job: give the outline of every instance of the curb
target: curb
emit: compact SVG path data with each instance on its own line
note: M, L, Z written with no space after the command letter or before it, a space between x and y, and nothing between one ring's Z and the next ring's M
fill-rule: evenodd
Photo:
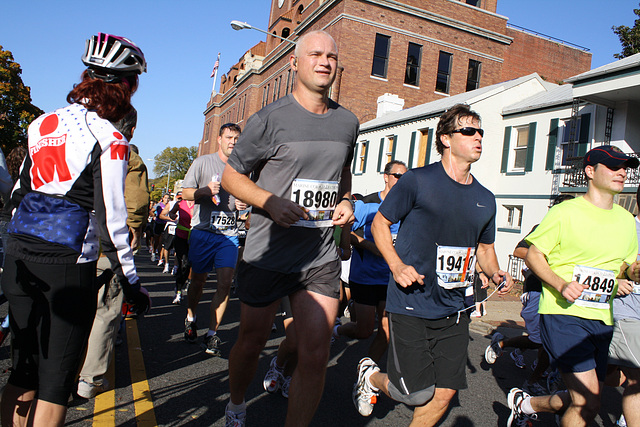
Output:
M472 321L469 325L469 330L478 333L486 335L492 335L493 333L497 328L497 327L491 324L482 321L476 320L478 321Z

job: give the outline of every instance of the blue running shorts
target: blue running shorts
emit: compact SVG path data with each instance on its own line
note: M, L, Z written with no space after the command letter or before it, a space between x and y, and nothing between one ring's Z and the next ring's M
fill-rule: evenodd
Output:
M226 267L235 268L237 262L239 241L238 236L228 236L196 229L192 229L189 240L189 260L191 263L191 268L194 273L208 273L214 268L222 268Z

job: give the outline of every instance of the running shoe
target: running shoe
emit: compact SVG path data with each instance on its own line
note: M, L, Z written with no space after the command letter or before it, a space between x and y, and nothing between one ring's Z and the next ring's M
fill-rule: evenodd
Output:
M178 271L178 268L175 264L171 272L172 275L176 275Z
M169 265L167 265L169 264L165 265L163 270L163 274L168 274L170 272L169 269Z
M172 303L173 304L179 305L181 303L182 297L182 293L181 291L177 291L173 300Z
M621 427L627 427L627 424L624 415L621 415L619 419L617 421L617 425Z
M221 352L219 348L221 344L220 338L216 335L206 335L203 342L205 349L205 353L214 356L219 357L221 356Z
M560 372L556 369L555 369L548 375L547 380L547 387L548 391L552 394L555 394L560 388L561 376Z
M368 416L372 413L375 403L376 403L379 390L375 389L369 384L368 380L373 373L379 372L379 368L373 360L365 356L358 364L358 376L353 388L352 397L355 407L362 416Z
M282 396L288 399L289 395L289 389L292 377L290 376L284 376L280 387Z
M102 384L98 385L81 380L78 382L77 393L80 397L87 399L92 399L97 395L107 390L109 386L109 382L104 378Z
M482 317L482 316L481 312L480 312L476 310L474 310L470 315L470 317L474 318L478 318Z
M277 356L274 356L270 363L270 367L265 376L263 380L263 386L265 390L270 393L273 393L277 392L281 385L283 378L282 370L278 367L276 362Z
M527 379L523 384L522 388L524 391L533 396L543 396L548 394L548 392L544 386L537 382L530 383Z
M157 253L153 252L151 254L151 262L155 262L156 260L156 254Z
M518 427L525 426L533 426L532 420L537 419L537 414L533 414L529 415L522 412L521 405L525 398L529 397L529 394L518 388L512 388L509 393L507 398L509 407L511 410L507 423L507 427L518 426Z
M164 265L164 259L162 258L160 258L157 265L159 267Z
M195 343L197 339L197 325L195 321L189 321L185 319L185 328L184 337L186 341L191 343Z
M503 354L503 350L500 346L500 341L505 337L501 333L497 332L492 337L491 344L486 348L485 353L485 361L489 364L494 364L497 358Z
M515 350L510 353L510 357L514 362L516 367L521 368L519 369L524 369L526 368L526 364L524 360L524 357L521 351L521 350L516 348Z
M236 413L229 410L228 405L225 409L225 427L245 427L246 412Z

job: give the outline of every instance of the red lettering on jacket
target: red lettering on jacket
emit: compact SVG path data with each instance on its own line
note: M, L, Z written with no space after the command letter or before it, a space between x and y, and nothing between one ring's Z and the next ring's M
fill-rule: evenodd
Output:
M42 138L34 147L30 147L30 153L32 160L31 175L33 187L37 189L43 185L54 181L54 174L57 172L58 182L68 181L72 179L71 175L66 162L66 154L65 150L66 144L66 134L59 137ZM52 118L57 116L48 116Z

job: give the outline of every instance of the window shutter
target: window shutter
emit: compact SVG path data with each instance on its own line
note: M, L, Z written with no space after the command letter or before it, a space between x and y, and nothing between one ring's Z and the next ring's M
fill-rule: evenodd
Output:
M366 171L368 155L368 152L370 147L370 143L367 141L365 146L364 161L362 173L364 174Z
M586 154L589 140L590 117L590 113L586 113L581 115L580 131L579 140L578 152L578 156L583 156Z
M359 154L358 147L359 147L361 143L357 143L357 141L354 148L353 162L352 169L352 174L355 174L356 172L357 162L359 161L358 152Z
M409 156L407 166L410 170L413 166L413 159L415 147L415 141L417 132L415 130L411 135Z
M527 151L525 167L525 171L528 172L532 171L534 155L534 150L536 134L537 122L533 122L529 124L529 131L527 147Z
M511 131L511 125L505 128L503 147L503 151L501 165L501 173L506 173L508 165L508 158L510 145Z
M425 163L424 161L425 166L429 165L430 161L430 156L432 148L432 143L434 135L434 130L433 128L429 128L428 134L427 145L425 156Z
M394 135L393 140L392 158L392 160L396 160L396 155L397 141L397 137L398 136Z
M379 153L378 164L378 172L382 173L383 171L383 167L382 163L384 148L385 138L381 138L380 143Z
M548 141L547 154L545 170L553 170L554 166L555 158L555 154L557 143L558 127L559 121L558 117L551 120Z

